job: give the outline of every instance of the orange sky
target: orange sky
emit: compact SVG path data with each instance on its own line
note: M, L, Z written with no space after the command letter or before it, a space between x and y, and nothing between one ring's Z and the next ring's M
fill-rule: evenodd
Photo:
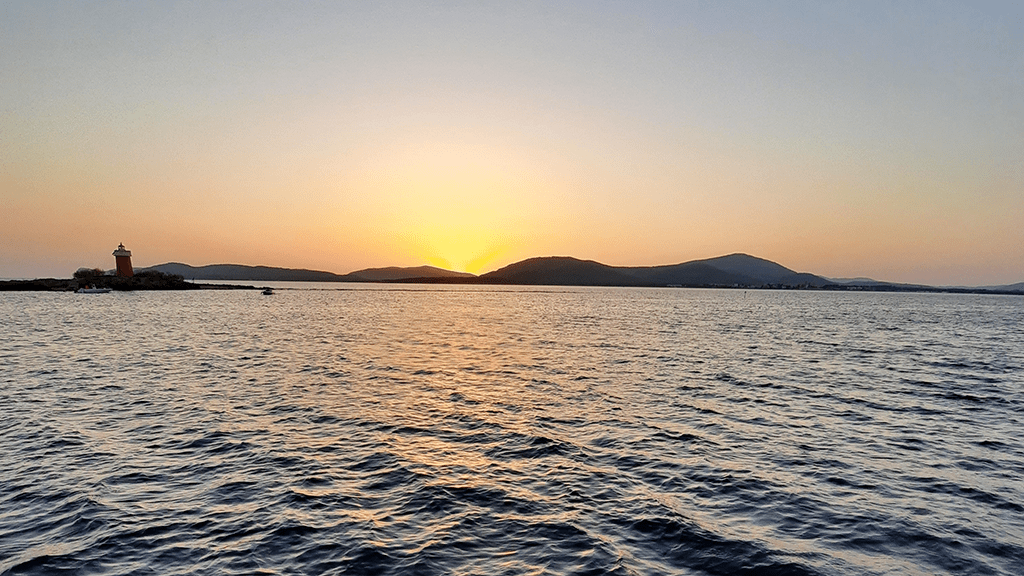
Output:
M667 264L741 251L826 276L940 284L997 284L1024 281L1024 36L1020 7L998 3L825 6L781 3L744 3L701 7L676 3L443 4L429 8L413 4L281 4L207 5L92 3L55 9L41 2L9 2L0 6L0 183L0 277L68 276L80 266L113 267L112 249L124 241L138 267L166 262L259 264L347 272L365 267L427 264L479 273L531 256L570 255L617 265Z

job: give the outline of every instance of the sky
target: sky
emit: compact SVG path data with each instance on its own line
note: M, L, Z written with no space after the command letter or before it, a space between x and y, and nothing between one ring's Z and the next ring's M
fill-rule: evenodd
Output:
M367 267L431 265L480 274L532 256L568 255L615 265L660 265L743 252L818 275L946 285L994 285L1024 281L1024 4L986 1L556 2L192 2L4 0L0 10L0 277L69 277L79 266L114 268L113 250L123 241L136 268L174 261L197 265L228 263L307 268L343 273Z

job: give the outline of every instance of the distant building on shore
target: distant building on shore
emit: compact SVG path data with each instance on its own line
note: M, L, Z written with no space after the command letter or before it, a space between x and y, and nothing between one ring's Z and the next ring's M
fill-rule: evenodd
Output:
M122 242L113 253L116 261L116 276L131 277L134 275L131 261L131 252L124 247Z

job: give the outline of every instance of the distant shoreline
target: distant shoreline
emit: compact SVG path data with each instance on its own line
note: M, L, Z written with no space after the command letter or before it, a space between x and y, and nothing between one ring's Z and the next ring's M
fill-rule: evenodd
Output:
M189 282L179 279L172 281L141 282L128 278L104 276L88 280L45 278L22 280L0 280L0 292L75 292L79 289L87 286L109 288L114 291L178 291L201 290L259 290L263 288L249 285L215 284L204 284Z
M526 282L516 282L499 279L476 277L478 278L415 278L385 281L361 281L361 283L410 284L447 284L480 285L533 286L592 287L666 288L755 290L796 291L884 292L990 294L1024 296L1022 291L994 290L982 288L911 286L885 284L879 285L855 285L833 284L821 286L795 286L783 285L739 286L704 284L665 284L657 283L635 284L537 284Z
M1024 292L1018 291L963 287L940 287L884 284L876 285L860 285L830 284L822 286L793 286L785 285L739 286L704 284L667 284L657 283L635 284L537 284L526 282L516 282L499 279L476 277L478 278L415 278L386 281L360 281L364 283L411 284L460 284L483 285L534 286L595 287L670 288L705 289L803 291L880 292L991 294L1022 296Z
M297 283L422 284L517 286L602 287L711 289L795 291L917 293L1000 295L1023 296L1024 292L1018 291L960 287L939 287L883 284L879 285L858 285L830 284L822 286L790 286L784 285L736 286L705 284L666 284L654 283L632 284L589 284L577 283L537 284L529 282L516 282L505 279L476 277L425 277L388 280L287 281ZM84 282L74 279L39 278L35 279L0 280L0 292L74 292L87 285L109 287L115 291L178 291L201 290L263 290L262 286L242 284L210 284L184 280L166 284L154 284L133 283L131 279L107 276L105 281ZM249 280L238 279L231 281L245 282Z

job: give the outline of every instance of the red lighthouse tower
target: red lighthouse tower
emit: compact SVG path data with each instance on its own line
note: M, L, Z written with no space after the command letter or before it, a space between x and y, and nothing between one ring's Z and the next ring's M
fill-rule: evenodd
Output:
M124 247L122 242L113 253L116 260L116 276L131 277L133 276L133 271L131 261L131 252Z

